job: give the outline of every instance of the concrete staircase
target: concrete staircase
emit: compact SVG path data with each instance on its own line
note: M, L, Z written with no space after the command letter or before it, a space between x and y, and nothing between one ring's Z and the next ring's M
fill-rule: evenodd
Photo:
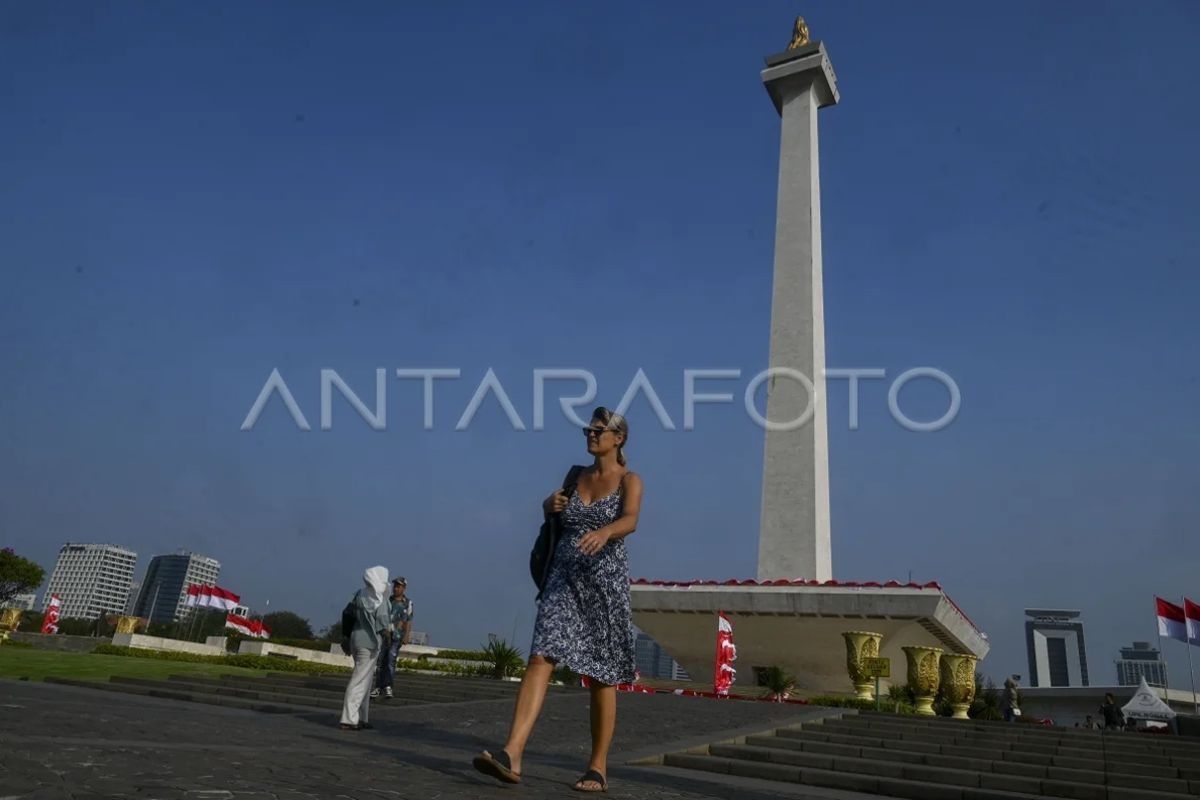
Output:
M252 710L267 713L311 713L317 710L340 710L348 676L314 676L292 673L270 673L263 676L225 675L216 678L191 675L175 675L165 680L116 676L105 682L60 678L47 678L45 682L115 692ZM397 673L394 699L378 698L372 701L372 714L409 706L494 700L514 697L519 683L480 678L442 677ZM551 691L579 691L568 687L551 687Z
M921 800L1014 800L1018 798L1069 798L1073 800L1187 800L1200 797L1200 741L1146 734L1039 728L1027 724L965 721L865 713L850 714L664 756L662 763L667 766Z

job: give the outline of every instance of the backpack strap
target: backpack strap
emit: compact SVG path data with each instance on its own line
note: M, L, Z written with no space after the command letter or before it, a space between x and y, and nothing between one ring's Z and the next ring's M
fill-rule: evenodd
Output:
M573 465L569 470L563 482L562 489L564 493L569 495L571 490L577 485L580 474L584 471L585 467L581 465Z

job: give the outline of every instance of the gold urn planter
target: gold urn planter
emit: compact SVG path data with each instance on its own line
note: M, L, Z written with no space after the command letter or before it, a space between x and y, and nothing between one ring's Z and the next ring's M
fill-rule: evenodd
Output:
M873 632L859 631L848 631L843 633L847 648L847 668L858 699L874 700L874 677L866 674L864 665L865 659L878 657L882 634Z
M932 705L938 691L940 678L939 660L943 651L940 647L906 646L902 648L906 655L908 683L916 699L916 714L930 716L935 715Z
M0 610L0 630L7 631L15 631L19 626L22 611L18 608L6 608Z
M975 696L975 669L978 658L972 655L956 654L944 654L941 658L941 683L944 691L954 710L952 717L956 719L969 719L968 711Z

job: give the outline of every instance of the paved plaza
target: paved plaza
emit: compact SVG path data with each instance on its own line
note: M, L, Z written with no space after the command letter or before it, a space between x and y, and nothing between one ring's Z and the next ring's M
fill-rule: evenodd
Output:
M588 703L583 691L551 696L526 757L524 783L509 788L491 782L471 769L470 758L477 750L502 743L512 706L512 698L388 709L374 718L375 731L339 732L335 713L270 714L33 682L0 681L0 798L96 800L103 798L219 799L384 798L535 798L579 796L569 788L585 767L588 750ZM751 800L775 798L864 798L861 794L627 764L642 757L798 722L824 712L796 706L649 695L621 695L617 737L610 767L610 797L675 799L736 797Z

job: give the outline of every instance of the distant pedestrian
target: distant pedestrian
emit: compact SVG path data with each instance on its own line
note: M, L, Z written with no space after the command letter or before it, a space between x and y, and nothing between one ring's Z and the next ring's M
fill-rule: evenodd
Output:
M389 644L381 654L378 666L378 681L371 693L372 698L379 697L382 691L384 699L392 699L394 695L394 685L397 661L401 647L408 644L411 638L411 625L413 617L413 604L406 594L406 578L398 577L392 583L392 594L387 603L390 619L389 634Z
M1014 678L1010 677L1005 680L1004 687L1001 697L1000 706L1006 722L1013 722L1015 718L1021 715L1019 690L1018 685Z
M590 424L583 430L593 465L570 473L578 478L550 495L542 504L545 516L560 515L562 531L539 603L529 662L519 692L506 744L493 752L484 751L473 760L476 769L506 783L520 783L523 751L541 710L552 671L558 663L590 679L592 748L587 770L572 787L583 792L607 792L607 756L615 728L617 684L632 682L636 675L629 586L628 557L624 539L636 530L643 490L641 478L627 468L623 448L628 443L628 425L622 416L602 407L594 410Z
M1104 729L1109 730L1119 730L1126 726L1123 713L1120 708L1116 705L1115 696L1111 693L1106 693L1104 703L1099 709L1103 722Z
M346 689L340 725L341 730L359 730L371 728L368 718L371 685L376 672L376 664L391 624L384 596L388 581L388 570L380 565L364 570L364 587L357 592L352 601L355 613L355 622L350 638L350 650L355 664Z

